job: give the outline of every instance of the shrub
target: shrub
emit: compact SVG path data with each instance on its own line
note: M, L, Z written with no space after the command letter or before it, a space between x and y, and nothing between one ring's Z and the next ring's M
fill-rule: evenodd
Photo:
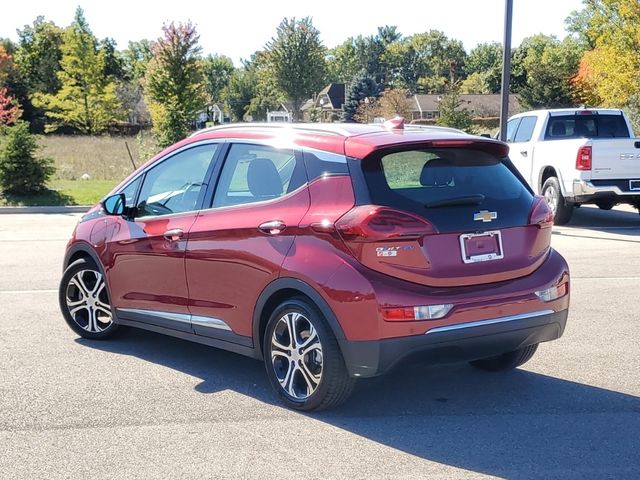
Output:
M29 132L29 126L28 122L19 121L12 127L5 129L5 135L0 153L0 186L4 192L15 194L25 194L39 191L45 188L45 184L55 170L50 159L36 156L39 149L36 137Z

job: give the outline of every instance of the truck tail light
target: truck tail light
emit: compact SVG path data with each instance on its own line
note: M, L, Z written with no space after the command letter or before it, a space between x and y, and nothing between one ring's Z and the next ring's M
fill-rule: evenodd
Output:
M583 170L587 171L592 169L592 146L583 146L578 149L576 160L576 170Z

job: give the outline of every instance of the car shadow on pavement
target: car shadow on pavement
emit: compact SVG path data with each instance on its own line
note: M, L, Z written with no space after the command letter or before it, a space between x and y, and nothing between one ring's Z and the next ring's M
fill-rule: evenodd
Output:
M346 404L331 411L306 414L310 419L321 421L370 440L424 459L480 473L510 478L548 477L551 471L556 478L582 478L586 472L598 478L634 478L640 471L640 397L555 378L522 369L500 374L482 372L464 364L435 367L404 365L386 376L360 380L351 399ZM118 354L131 355L202 379L196 390L205 394L229 389L271 405L277 404L276 395L271 391L262 363L236 354L137 329L129 329L122 337L110 342L98 342L78 339L82 345Z
M614 209L607 211L589 205L574 209L572 217L569 223L563 227L573 228L577 228L608 232L624 235L640 236L640 216L636 210L626 210Z

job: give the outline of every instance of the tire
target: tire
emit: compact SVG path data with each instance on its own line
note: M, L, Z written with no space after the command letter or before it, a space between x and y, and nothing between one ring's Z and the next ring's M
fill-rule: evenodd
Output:
M519 349L496 356L469 362L470 364L479 369L494 372L512 370L522 365L531 359L537 350L539 344L534 344Z
M600 200L595 202L599 209L604 210L610 210L617 204L612 200Z
M92 259L81 258L68 266L61 279L59 290L59 303L64 318L71 329L83 338L99 340L111 337L119 327L113 320L106 281L102 272Z
M335 407L347 400L355 385L355 379L349 376L335 336L319 309L304 297L295 297L285 301L276 308L269 318L263 340L264 361L270 383L284 404L291 408L303 411L320 410Z
M556 177L549 177L544 183L542 189L542 193L550 207L554 215L554 224L559 225L564 225L570 221L573 211L573 205L568 203L562 194L559 182Z

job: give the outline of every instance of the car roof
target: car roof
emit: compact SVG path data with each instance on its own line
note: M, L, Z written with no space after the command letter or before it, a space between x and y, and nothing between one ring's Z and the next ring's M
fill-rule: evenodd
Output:
M191 135L190 140L198 140L219 138L269 141L283 147L288 146L307 147L339 154L343 154L356 158L363 158L375 150L402 144L417 144L435 141L464 141L502 143L482 137L474 136L453 128L434 126L404 124L401 122L392 124L324 123L241 123L224 125L200 130Z

